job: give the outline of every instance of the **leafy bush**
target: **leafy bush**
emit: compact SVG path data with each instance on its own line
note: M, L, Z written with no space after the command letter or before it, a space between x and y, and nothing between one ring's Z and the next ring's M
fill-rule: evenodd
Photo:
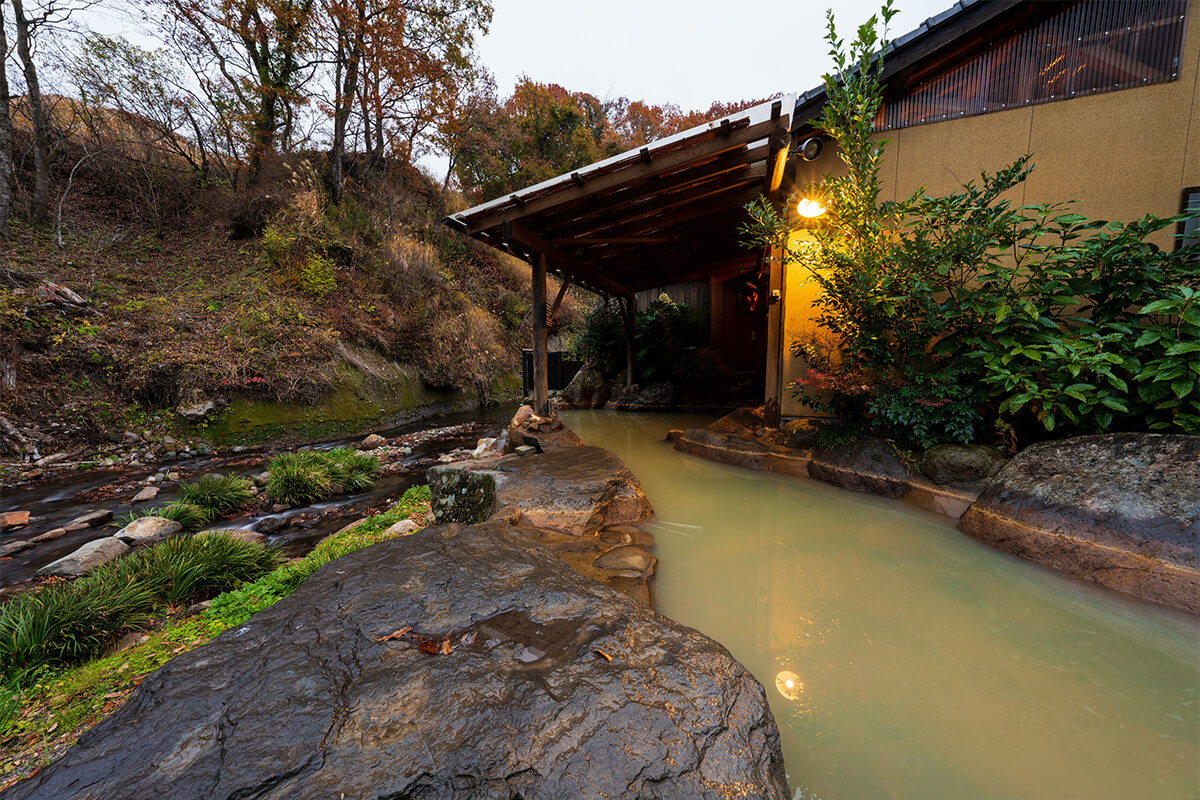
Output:
M179 502L201 507L217 514L230 512L243 506L253 498L250 481L235 475L226 475L206 474L194 482L180 482L179 487Z
M191 503L176 501L165 506L151 507L133 511L114 520L114 525L123 528L139 518L152 516L166 518L180 523L185 531L197 531L208 525L216 516L215 511Z
M818 322L837 336L837 350L823 358L797 343L792 352L809 357L810 375L791 386L804 403L854 419L868 419L894 437L916 443L970 440L988 420L1000 429L1033 438L1066 424L1077 432L1103 431L1114 427L1200 433L1200 244L1167 252L1145 241L1148 236L1175 225L1182 217L1141 219L1127 224L1091 220L1053 204L1015 208L1001 198L1030 174L1029 156L950 195L931 199L920 192L901 202L879 202L879 166L884 143L873 138L872 127L882 97L881 70L886 41L876 36L877 17L862 26L848 52L836 35L830 13L827 38L833 49L839 76L825 76L828 99L817 127L836 139L847 171L810 189L828 208L826 220L806 241L791 241L788 219L762 198L746 207L751 219L742 229L747 245L782 247L785 260L806 268L820 289ZM881 12L885 25L893 13L890 0Z
M379 466L378 459L371 455L347 449L335 449L327 451L306 450L278 455L268 462L268 494L277 501L291 505L307 505L345 491L362 491L372 486Z
M684 304L673 303L667 295L663 294L635 316L634 322L635 362L636 379L643 384L665 381L675 377L676 370L689 354L707 343L705 323L707 311L691 309ZM621 312L609 303L600 303L587 315L577 346L583 355L594 363L604 376L612 381L626 366L626 334Z
M279 562L276 552L256 544L238 541L225 533L177 539L155 544L97 568L73 581L55 579L21 594L0 607L0 668L7 684L19 686L43 670L68 665L96 655L115 640L120 633L142 623L146 616L165 603L182 603L209 596L267 572Z

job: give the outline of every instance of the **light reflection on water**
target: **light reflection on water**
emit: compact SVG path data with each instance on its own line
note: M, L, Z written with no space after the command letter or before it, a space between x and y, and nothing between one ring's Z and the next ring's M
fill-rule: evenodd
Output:
M699 427L710 420L693 416L567 412L563 418L586 442L614 450L638 476L659 517L652 524L660 562L656 588L662 613L701 630L724 644L766 687L780 728L790 780L797 798L835 800L854 798L1200 798L1200 625L1193 618L1122 597L995 551L962 535L948 519L912 509L901 503L844 491L812 481L731 468L675 452L662 440L669 428Z

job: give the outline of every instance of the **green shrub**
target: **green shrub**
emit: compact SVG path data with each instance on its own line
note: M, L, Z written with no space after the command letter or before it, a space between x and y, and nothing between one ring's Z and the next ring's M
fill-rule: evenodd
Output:
M280 560L277 550L237 539L224 531L168 540L134 552L114 563L114 573L125 576L131 582L141 582L151 587L158 598L173 604L184 604L215 595L245 581L253 580L275 568Z
M378 459L371 455L348 449L334 449L329 451L305 450L279 455L268 461L268 494L277 501L291 505L305 505L325 499L335 494L348 491L363 491L371 487L379 467Z
M235 475L224 475L206 474L193 483L181 482L179 486L179 500L183 503L192 504L219 514L235 510L243 506L253 498L250 481Z
M634 318L635 368L637 381L642 384L654 383L673 379L679 366L688 354L707 344L706 311L690 309L687 305L674 303L663 293ZM577 343L580 353L594 364L607 379L612 380L626 367L626 332L620 311L613 305L601 302L588 314Z
M323 298L336 289L336 280L334 274L334 263L329 257L319 252L312 252L300 267L300 280L301 288L308 294L319 299Z

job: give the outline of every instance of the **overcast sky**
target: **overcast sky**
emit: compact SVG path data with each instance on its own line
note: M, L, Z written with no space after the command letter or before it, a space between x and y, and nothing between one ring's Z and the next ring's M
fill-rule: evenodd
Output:
M849 41L858 25L879 10L882 0L743 0L739 2L701 0L494 0L495 13L490 32L478 45L482 62L494 72L501 95L508 94L521 74L607 99L623 96L656 104L674 103L685 109L707 109L712 102L762 97L778 92L803 92L818 85L831 64L824 36L826 8L833 7L840 34ZM917 27L922 21L950 7L955 0L896 0L900 11L892 21L892 39Z

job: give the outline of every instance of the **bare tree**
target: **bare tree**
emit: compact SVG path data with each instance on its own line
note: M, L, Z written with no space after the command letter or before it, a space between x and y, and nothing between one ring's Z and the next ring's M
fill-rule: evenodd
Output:
M8 46L4 20L4 6L0 2L0 240L9 236L9 219L12 202L13 178L13 138L10 114L11 102L10 91L7 76L7 62Z
M14 12L17 51L21 61L27 89L26 103L31 117L33 133L35 176L35 183L30 218L35 223L43 223L47 218L49 206L49 142L47 121L42 101L36 66L32 57L32 40L37 21L26 15L23 6L23 0L11 0Z

